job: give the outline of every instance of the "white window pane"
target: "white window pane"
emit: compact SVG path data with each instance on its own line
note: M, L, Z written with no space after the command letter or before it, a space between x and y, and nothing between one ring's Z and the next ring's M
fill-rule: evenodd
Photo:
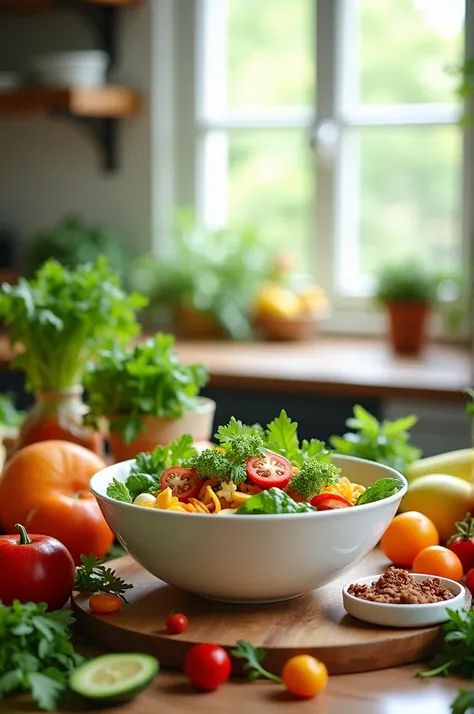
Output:
M461 61L463 50L463 32L465 0L342 0L345 13L343 40L343 104L347 106L362 104L435 103L450 103L455 101L454 90L457 83L451 72Z
M299 267L311 273L313 269L314 230L313 223L315 183L313 161L309 150L306 131L290 130L255 130L230 132L228 142L229 170L228 185L229 222L234 225L251 224L259 229L263 239L270 241L278 248L293 254Z
M370 287L372 277L385 263L405 260L410 257L420 260L429 269L436 272L457 270L461 265L462 256L461 221L461 133L457 126L438 127L382 127L347 131L343 144L341 183L339 193L339 224L337 270L339 290L349 294L359 293Z

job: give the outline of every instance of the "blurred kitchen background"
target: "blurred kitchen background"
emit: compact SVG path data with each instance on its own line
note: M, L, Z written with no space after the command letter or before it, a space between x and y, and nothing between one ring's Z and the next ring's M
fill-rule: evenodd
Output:
M468 0L114 0L0 0L0 270L2 282L30 275L49 256L73 267L104 252L129 285L152 298L144 317L146 329L175 331L182 356L210 364L211 382L203 393L218 399L218 422L233 414L247 421L268 421L283 406L303 425L302 436L340 433L356 401L381 417L417 413L421 418L413 433L426 453L465 447L471 438L463 390L472 385L472 284L474 272L474 144L472 131L474 83L474 3ZM21 375L10 372L5 340L0 388L16 392L20 407L28 404Z

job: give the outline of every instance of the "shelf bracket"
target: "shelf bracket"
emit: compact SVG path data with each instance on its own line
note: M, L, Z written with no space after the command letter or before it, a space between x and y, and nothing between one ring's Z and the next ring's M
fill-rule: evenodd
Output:
M92 137L97 146L102 157L103 170L107 173L111 173L117 170L118 166L118 118L103 118L75 116L63 109L53 109L52 116L72 122L81 129L85 129Z
M97 5L79 0L63 0L64 6L69 7L77 13L85 18L93 28L99 40L101 48L109 55L110 59L109 70L113 68L117 59L117 41L118 7L111 5Z

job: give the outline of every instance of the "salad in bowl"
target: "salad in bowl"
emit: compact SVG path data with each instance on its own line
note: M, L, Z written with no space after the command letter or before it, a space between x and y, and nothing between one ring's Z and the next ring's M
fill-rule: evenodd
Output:
M211 599L239 602L266 602L291 598L325 585L366 555L377 543L395 514L407 487L405 477L388 466L348 456L334 454L319 439L299 440L296 424L283 412L266 426L243 424L234 418L216 431L216 445L200 450L196 450L191 436L185 435L166 446L103 469L92 478L90 486L109 525L127 552L151 573L169 583Z

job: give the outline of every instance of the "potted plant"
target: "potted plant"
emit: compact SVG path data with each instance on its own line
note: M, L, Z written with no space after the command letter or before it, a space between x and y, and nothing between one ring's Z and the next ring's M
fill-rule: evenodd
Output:
M385 306L388 318L389 338L393 349L396 353L415 356L420 354L426 342L428 322L431 309L436 300L437 280L422 268L414 263L386 267L379 275L375 295L377 300Z
M132 458L142 451L151 451L158 445L167 444L184 433L191 434L196 441L208 441L211 437L216 404L211 400L199 397L199 392L207 380L207 372L201 364L183 365L173 348L175 341L173 335L159 333L154 337L127 350L116 344L110 349L100 351L96 360L90 364L84 376L84 385L87 391L89 408L88 421L95 425L105 416L109 425L109 443L114 459L120 461Z
M229 337L233 339L250 339L252 335L252 307L255 296L271 270L274 249L266 244L256 232L250 229L236 231L229 229L211 231L199 226L192 212L179 212L173 242L175 253L172 258L159 260L151 256L145 256L136 263L133 283L150 298L151 305L167 309L172 317L177 334L185 338L204 338Z
M8 326L12 345L18 352L12 364L26 373L26 387L35 393L35 404L20 428L19 448L31 443L51 439L69 440L87 447L98 453L102 452L100 435L83 424L85 406L82 400L81 378L87 363L96 352L116 339L126 343L140 331L135 312L147 303L146 299L136 294L129 295L122 290L117 276L102 257L94 263L80 266L75 270L68 270L52 259L46 262L31 281L21 278L17 285L2 284L0 295L0 314Z

